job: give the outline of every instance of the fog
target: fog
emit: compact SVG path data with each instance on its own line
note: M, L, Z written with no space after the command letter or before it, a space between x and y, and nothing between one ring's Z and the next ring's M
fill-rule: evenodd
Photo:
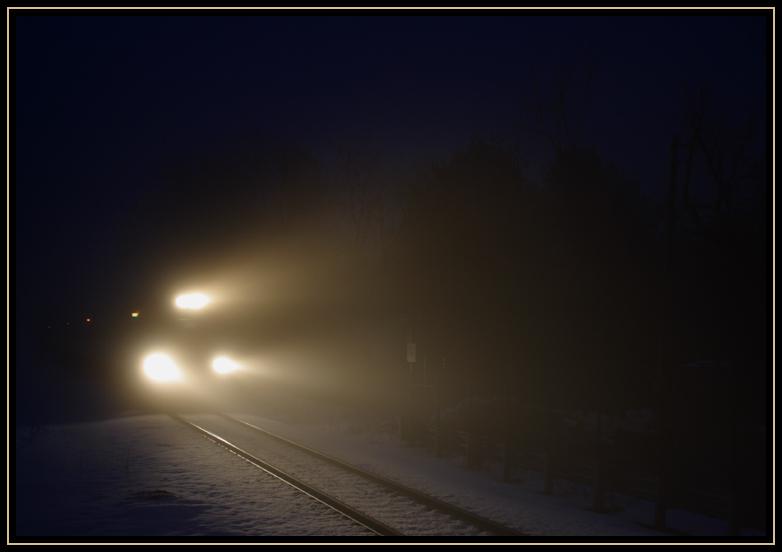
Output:
M687 494L705 465L713 470L705 487L723 497L735 492L737 474L747 474L742 501L757 527L764 514L771 387L771 161L763 17L684 24L672 18L633 20L632 34L601 17L592 28L576 19L503 21L408 20L411 42L396 52L403 33L386 21L380 44L348 17L331 23L360 42L338 41L311 20L302 28L287 22L301 49L291 58L260 20L214 22L214 36L229 41L206 54L203 23L179 18L169 34L157 20L154 49L125 28L121 54L137 64L166 50L174 56L131 75L116 69L119 53L104 54L88 42L83 82L62 75L55 47L32 48L35 34L78 40L80 19L62 31L53 20L21 25L27 46L19 88L38 99L50 83L72 83L71 95L88 94L93 101L40 111L33 100L20 100L19 185L13 382L18 427L157 412L241 412L310 421L341 416L359 422L372 420L405 443L503 466L507 480L522 465L568 473L612 464L625 483L660 479ZM149 354L165 355L172 381L150 379L143 366ZM178 294L204 293L209 303L197 311L176 308ZM95 97L104 87L125 100L118 109ZM218 374L210 364L221 354L238 370ZM571 34L568 49L554 50L549 36ZM714 49L742 43L741 53L717 55ZM231 75L204 78L214 66ZM448 55L458 42L461 58Z

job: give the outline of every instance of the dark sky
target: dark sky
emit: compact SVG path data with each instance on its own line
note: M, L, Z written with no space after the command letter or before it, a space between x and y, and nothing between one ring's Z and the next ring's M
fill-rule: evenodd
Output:
M634 175L652 195L664 177L670 138L680 125L687 94L703 87L731 117L767 119L767 22L763 16L522 16L363 17L172 16L15 16L12 31L14 143L14 239L19 312L68 317L98 310L132 273L129 254L148 244L128 244L128 226L161 184L160 170L169 160L217 149L249 135L298 142L325 160L340 140L368 140L378 145L388 160L412 161L444 155L476 135L512 140L536 116L541 102L555 93L558 79L566 78L576 91L574 125L612 161ZM544 151L539 137L521 135L524 154L534 169Z

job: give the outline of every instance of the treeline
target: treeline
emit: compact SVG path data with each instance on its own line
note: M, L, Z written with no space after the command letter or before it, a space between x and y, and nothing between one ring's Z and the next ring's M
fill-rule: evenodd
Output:
M643 186L635 175L621 171L593 146L563 141L553 144L550 158L531 171L516 147L478 138L440 159L406 166L384 150L365 143L346 144L321 157L291 144L242 140L210 153L171 161L156 196L149 199L133 227L133 239L143 246L138 260L139 288L164 289L192 275L230 286L240 272L243 286L222 319L210 313L209 320L264 359L273 375L258 381L258 396L314 398L355 409L363 415L397 416L419 433L435 425L438 442L467 434L468 455L503 449L506 475L526 453L533 466L536 453L545 456L547 473L606 473L629 482L655 481L702 508L692 486L701 484L735 511L752 512L755 527L763 514L766 462L762 453L768 413L770 313L768 186L764 151L747 143L746 135L692 124L667 145L666 167L648 167L649 173L668 175ZM408 365L406 343L416 343L416 362ZM597 505L606 482L595 483ZM657 503L669 508L673 500L660 495Z
M298 289L291 289L298 310L288 329L329 337L318 365L332 367L334 387L374 399L400 383L407 371L404 344L412 336L419 348L418 369L451 381L453 402L468 393L492 396L511 393L527 403L555 408L616 411L658 407L665 373L681 373L685 364L700 361L727 363L746 388L746 406L759 411L768 357L767 205L762 194L740 203L741 187L763 187L762 174L735 171L721 180L698 165L699 153L681 145L672 153L673 178L648 191L588 146L557 146L540 179L531 179L514 148L476 139L450 156L408 172L362 145L344 147L324 161L297 147L268 143L226 147L226 151L172 163L177 170L166 175L168 185L154 201L160 216L147 219L162 266L172 266L171 259L187 259L187 268L217 260L222 250L249 257L274 241L278 258L258 260L259 265L285 262ZM720 163L734 159L726 151Z

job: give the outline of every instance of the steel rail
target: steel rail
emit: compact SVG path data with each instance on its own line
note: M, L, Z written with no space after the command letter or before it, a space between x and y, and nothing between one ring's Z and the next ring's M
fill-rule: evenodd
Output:
M251 429L264 435L302 451L310 455L363 477L428 506L444 513L456 519L470 524L484 531L493 533L499 536L525 536L523 533L488 518L484 517L415 489L375 473L365 470L347 462L311 448L286 438L253 424L221 412L221 417Z
M288 474L279 468L257 457L216 434L175 414L169 414L173 419L189 427L198 433L240 457L257 468L276 478L365 528L370 531L381 536L401 536L400 532L376 519L348 505L336 498Z

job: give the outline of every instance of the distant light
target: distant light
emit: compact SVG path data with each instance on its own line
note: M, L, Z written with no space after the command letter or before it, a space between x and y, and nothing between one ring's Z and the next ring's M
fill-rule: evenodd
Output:
M92 318L88 317L84 319L86 323L90 323L92 322Z
M143 370L146 376L154 381L165 382L178 381L182 379L182 374L174 361L167 355L163 353L152 353L145 358L143 364Z
M200 310L210 303L210 299L206 294L198 292L193 293L188 293L177 296L175 300L175 305L179 308L187 310Z
M139 312L135 311L131 313L131 317L134 318L138 318L139 316Z
M212 367L215 372L219 374L225 374L233 372L238 370L241 366L236 362L230 358L226 356L218 356L213 359L212 363Z

